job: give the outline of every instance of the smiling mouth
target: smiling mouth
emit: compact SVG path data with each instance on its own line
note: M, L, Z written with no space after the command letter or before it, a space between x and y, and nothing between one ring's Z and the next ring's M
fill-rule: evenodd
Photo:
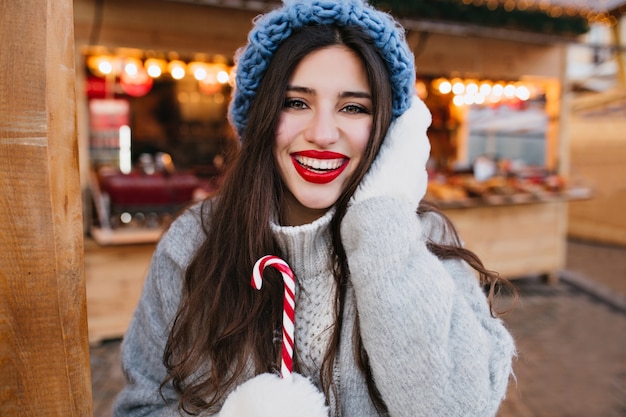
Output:
M346 158L328 159L319 159L306 157L299 155L295 155L294 158L300 165L306 169L322 173L335 170L341 167L344 163L348 162Z
M297 172L305 181L316 184L326 184L337 178L348 166L349 158L341 157L337 154L333 154L332 157L323 158L307 156L300 154L292 154L292 161Z

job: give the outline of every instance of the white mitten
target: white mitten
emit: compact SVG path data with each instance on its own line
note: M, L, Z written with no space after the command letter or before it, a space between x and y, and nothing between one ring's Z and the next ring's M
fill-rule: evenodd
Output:
M328 417L328 409L325 403L325 397L311 382L308 378L293 372L291 379L281 379L278 375L266 373L256 376L236 388L227 398L218 416L221 417Z
M426 167L430 152L430 144L426 133L432 119L430 112L421 99L414 95L410 108L392 122L378 155L369 169L351 200L354 203L378 196L389 196L408 200L416 207L425 195L428 181Z

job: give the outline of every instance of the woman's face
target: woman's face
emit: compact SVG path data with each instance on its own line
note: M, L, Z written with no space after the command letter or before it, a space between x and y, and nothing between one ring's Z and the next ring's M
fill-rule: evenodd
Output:
M364 67L360 59L354 52L343 46L332 46L315 51L304 58L295 69L288 83L284 104L280 117L273 151L279 172L286 188L284 204L281 208L281 219L284 225L298 225L308 223L322 216L337 200L342 193L364 154L372 127L373 115L371 92Z

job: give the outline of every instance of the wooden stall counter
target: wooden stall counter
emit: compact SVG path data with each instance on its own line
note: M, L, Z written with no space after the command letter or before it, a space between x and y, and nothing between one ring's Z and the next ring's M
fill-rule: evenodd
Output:
M151 257L155 247L155 243L101 246L92 239L86 238L85 243L85 251L84 255L89 341L92 345L108 339L115 339L123 336L131 319L142 291L144 281L148 270Z
M567 203L562 201L550 201L525 204L495 205L487 205L471 207L447 208L443 210L450 218L459 232L467 248L475 252L482 260L486 268L496 271L506 278L513 279L533 275L542 275L551 283L558 281L558 271L564 267L565 260L566 240Z
M532 177L495 177L479 183L470 175L436 177L429 182L427 198L436 204L450 217L466 247L476 253L483 262L486 268L497 272L509 279L535 275L544 276L549 284L558 281L558 273L565 265L568 203L573 200L588 200L592 194L588 187L568 184L561 176L551 174Z

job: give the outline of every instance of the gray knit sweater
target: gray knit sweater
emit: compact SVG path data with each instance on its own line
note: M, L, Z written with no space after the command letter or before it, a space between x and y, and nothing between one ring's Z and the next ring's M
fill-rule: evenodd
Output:
M355 309L358 309L362 337L378 387L392 416L494 416L505 394L514 352L513 341L500 320L491 317L485 297L471 269L459 260L440 261L427 250L424 236L439 230L436 215L417 217L410 205L394 199L374 198L352 206L343 221L344 240L352 276L352 287L347 300L346 317L336 376L340 391L338 399L343 417L376 416L363 379L354 362L352 337ZM115 416L177 416L176 396L170 386L163 392L170 404L165 404L157 391L166 374L162 359L165 341L179 302L183 272L202 239L198 208L186 212L175 221L157 246L139 305L124 339L122 360L129 382L119 396L115 406ZM296 306L296 343L304 374L318 383L319 366L330 323L333 281L329 268L329 214L312 224L296 227L272 227L298 279Z

